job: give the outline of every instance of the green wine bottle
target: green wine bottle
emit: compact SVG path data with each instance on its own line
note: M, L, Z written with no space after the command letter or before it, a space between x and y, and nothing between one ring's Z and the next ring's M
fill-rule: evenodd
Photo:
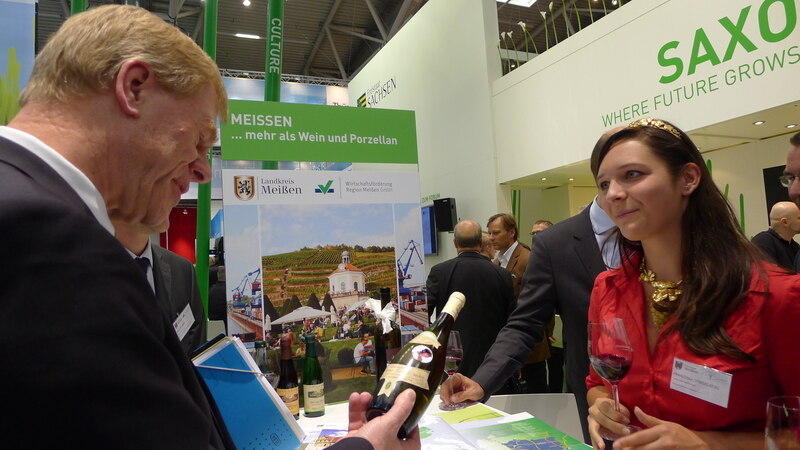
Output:
M385 334L381 323L376 323L375 336L375 352L376 374L377 379L380 380L383 372L386 368L387 362L391 360L397 354L400 349L400 331L399 327L395 321L391 321L391 330ZM382 287L380 290L380 298L382 311L391 301L391 292L389 287Z
M325 411L325 404L324 385L321 366L317 358L315 336L314 334L309 334L303 337L306 343L306 354L303 367L303 374L302 378L304 401L304 415L308 417L316 417L324 415Z
M465 296L459 292L453 292L435 322L425 331L416 336L400 350L387 367L377 384L367 416L368 420L384 414L391 408L399 394L409 388L416 392L416 399L411 413L398 432L398 438L404 439L416 425L419 419L427 408L442 378L445 362L448 338L453 324L465 302Z
M299 418L299 390L298 377L293 362L291 349L292 339L288 334L284 334L280 340L281 350L280 373L276 391L291 413L296 419Z

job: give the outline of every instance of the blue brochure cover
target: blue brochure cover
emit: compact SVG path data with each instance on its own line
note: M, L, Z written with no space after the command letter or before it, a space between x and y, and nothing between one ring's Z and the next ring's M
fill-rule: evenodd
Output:
M273 389L260 374L259 369L239 339L234 337L225 337L194 358L194 363L212 395L232 439L238 449L295 449L301 444L303 433L298 424Z

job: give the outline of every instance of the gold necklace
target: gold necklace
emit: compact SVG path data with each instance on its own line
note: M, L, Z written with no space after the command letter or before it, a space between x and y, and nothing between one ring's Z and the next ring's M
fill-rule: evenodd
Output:
M651 296L650 309L652 321L656 329L661 329L666 322L677 307L677 301L682 292L679 287L683 280L675 281L657 281L652 270L648 269L644 258L642 258L639 271L639 280L650 284L654 290Z

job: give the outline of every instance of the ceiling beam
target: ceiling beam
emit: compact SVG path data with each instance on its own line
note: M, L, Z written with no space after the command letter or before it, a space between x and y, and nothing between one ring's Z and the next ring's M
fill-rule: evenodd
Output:
M341 78L346 80L347 76L346 72L340 58L333 39L331 35L328 27L326 27L325 32L331 46L332 52L341 75Z
M398 9L398 11L393 21L392 20L392 25L389 31L389 39L394 36L403 24L409 8L413 0L404 0Z
M197 42L201 32L204 26L204 8L199 14L197 20L196 20L194 29L192 33L192 37L193 41Z
M385 40L377 38L361 33L356 32L349 28L336 25L330 25L328 28L331 30L358 37L362 39L373 41L378 43L382 45L385 44Z
M303 74L307 75L312 63L318 51L323 39L328 31L328 27L332 21L341 3L341 0L335 0L327 16L324 21L321 29L316 38L311 50L308 55L303 70Z
M371 0L364 0L381 35L385 42L387 38L387 33L383 23L380 17Z
M169 2L168 13L169 17L173 19L173 20L177 20L179 13L183 6L185 0L170 0Z
M62 8L64 18L67 18L71 16L71 7L67 2L67 0L60 0L60 4Z
M194 15L200 14L204 8L198 7L183 11L178 13L176 17L174 16L170 16L169 13L157 12L152 12L157 16L166 21L172 22L176 20Z

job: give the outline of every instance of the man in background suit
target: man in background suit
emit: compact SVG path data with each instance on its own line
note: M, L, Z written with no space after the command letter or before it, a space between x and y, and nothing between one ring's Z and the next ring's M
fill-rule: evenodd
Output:
M166 231L158 229L150 229L137 225L114 220L117 238L139 264L156 296L158 304L167 319L172 325L187 355L205 342L205 318L194 267L189 260L159 246L152 246L148 235Z
M216 118L227 116L227 99L217 65L191 39L175 27L143 9L127 5L104 5L69 17L38 54L28 84L20 98L21 109L6 127L0 127L0 254L13 256L14 264L4 271L0 285L0 354L6 370L0 372L0 397L9 411L0 422L0 435L6 448L53 448L67 445L77 448L234 448L224 426L212 408L192 364L160 309L144 275L114 236L113 220L159 228L192 182L210 182L208 151L216 139ZM365 423L369 394L350 396L350 430L360 443L395 441L398 427L409 413L415 396L406 393L387 415Z
M463 349L463 357L458 372L470 377L483 360L484 356L492 345L494 338L505 324L509 314L513 308L514 298L511 276L509 272L491 263L489 259L480 253L482 234L480 224L470 220L458 222L454 229L454 244L458 253L457 257L436 265L432 267L426 282L429 305L429 315L435 310L439 314L453 291L465 294L466 302L452 329L460 332ZM510 378L508 374L502 381Z
M591 443L587 426L588 406L585 383L589 365L587 350L587 330L589 301L595 278L602 271L619 265L619 253L617 247L618 234L612 221L602 209L597 196L590 206L579 213L537 234L534 240L530 263L524 276L523 288L517 302L517 307L509 318L508 324L501 331L484 362L472 378L456 377L446 380L453 386L441 390L445 402L487 399L502 385L496 380L512 373L521 365L529 350L545 338L544 327L555 311L562 315L567 387L575 396L585 441ZM601 146L617 129L613 129L603 135L595 146Z
M515 298L519 296L522 285L523 275L528 265L531 252L529 247L518 240L518 226L513 215L505 213L498 213L489 218L487 228L494 247L498 251L496 263L511 272L514 285ZM545 393L549 392L546 361L551 355L548 341L544 340L533 348L521 370L525 393ZM554 322L550 321L546 330L548 339L552 334Z

